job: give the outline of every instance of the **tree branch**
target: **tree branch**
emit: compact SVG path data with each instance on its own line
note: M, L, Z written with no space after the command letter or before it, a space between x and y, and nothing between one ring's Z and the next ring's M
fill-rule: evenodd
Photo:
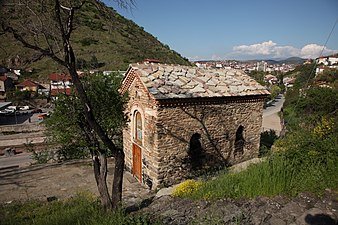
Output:
M66 66L65 62L59 58L52 52L48 49L47 50L40 47L39 46L28 43L16 30L11 27L3 25L5 24L3 22L2 24L2 30L3 28L4 32L11 33L17 41L18 41L24 45L24 47L40 52L42 55L47 56L51 58L61 65Z

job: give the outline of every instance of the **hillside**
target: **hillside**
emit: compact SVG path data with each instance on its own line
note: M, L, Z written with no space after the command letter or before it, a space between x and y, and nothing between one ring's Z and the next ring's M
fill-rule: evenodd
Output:
M106 6L102 3L94 5L91 1L82 7L75 18L75 29L72 35L72 42L78 61L80 67L93 63L102 70L125 70L130 63L143 61L146 57L160 60L162 63L189 64L188 60L162 43L132 21L127 19L120 15L113 9ZM33 69L34 75L42 78L46 77L49 73L62 71L56 63L49 59L39 59L37 54L34 51L26 49L16 42L12 36L7 35L0 35L0 64L7 67L25 69L29 68ZM0 12L5 15L4 9L2 6ZM15 18L20 18L18 14ZM2 3L9 1L2 1Z
M303 64L305 61L305 59L298 57L292 57L282 60L279 61L279 64L284 64L282 63L289 64Z
M271 64L303 64L305 60L299 57L288 57L290 58L274 60L272 59L262 59L248 60L243 62L249 62L254 63L262 61L268 62L266 63Z

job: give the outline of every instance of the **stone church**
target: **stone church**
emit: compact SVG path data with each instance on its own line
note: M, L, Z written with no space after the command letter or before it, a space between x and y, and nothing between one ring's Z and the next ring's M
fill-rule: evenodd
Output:
M126 166L139 181L145 183L151 188L159 186L172 185L192 176L195 172L210 168L217 168L238 163L258 156L258 154L264 99L269 93L266 89L240 70L228 69L205 69L187 66L169 65L161 64L143 63L130 65L122 83L121 92L129 92L129 101L126 109L130 116L130 121L123 132L123 146L125 154Z

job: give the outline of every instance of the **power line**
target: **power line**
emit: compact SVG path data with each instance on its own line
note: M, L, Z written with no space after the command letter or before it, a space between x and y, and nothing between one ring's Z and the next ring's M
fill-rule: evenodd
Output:
M324 55L323 54L323 53L329 40L330 39L333 32L338 22L338 16L325 42L318 58ZM306 81L305 85L302 87L304 88L308 87L309 82L317 66L317 60L315 60L315 63L309 75L307 80ZM299 106L298 105L300 100L299 96L296 103L296 105L292 108L295 109Z
M334 30L336 25L338 22L338 18L337 18L327 38L318 58L324 55L323 54L323 53L330 38ZM317 61L315 61L315 63L307 80L304 87L307 87L312 75L314 72L317 66ZM299 97L298 100L296 104L296 108L297 107L299 102Z

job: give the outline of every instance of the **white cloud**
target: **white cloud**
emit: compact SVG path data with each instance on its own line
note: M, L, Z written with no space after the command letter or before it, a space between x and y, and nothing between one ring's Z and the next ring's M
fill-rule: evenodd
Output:
M333 50L326 48L326 47L315 44L309 44L307 45L306 45L301 49L300 54L303 58L314 58L318 57L322 55L329 55L337 52L337 50Z
M234 46L233 48L234 52L239 54L254 55L269 55L276 45L276 43L275 43L270 40L271 41L255 44L250 45L246 45Z
M292 46L284 46L280 45L270 40L265 42L255 44L234 46L233 51L228 57L243 58L284 58L295 56L306 58L315 58L319 57L324 47L316 44L310 44L306 45L300 49ZM332 54L338 51L338 50L333 50L325 48L322 55L327 55Z

